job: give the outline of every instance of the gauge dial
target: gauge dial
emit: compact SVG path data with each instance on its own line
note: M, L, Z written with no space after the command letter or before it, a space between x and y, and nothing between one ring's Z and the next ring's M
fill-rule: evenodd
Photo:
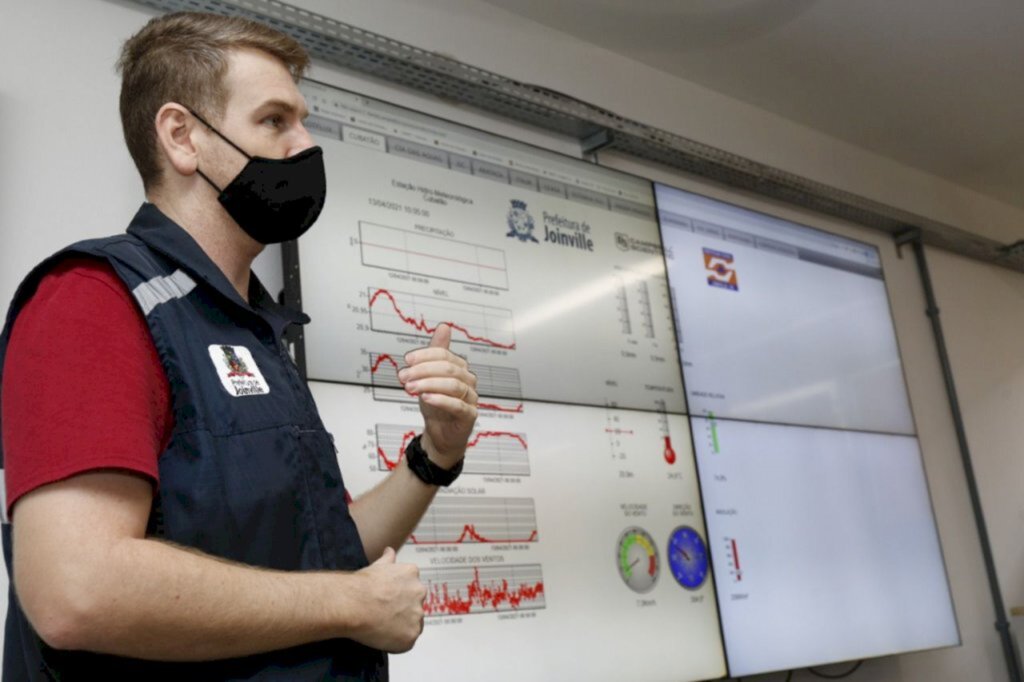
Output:
M668 562L674 578L683 587L692 590L698 589L706 581L709 570L709 564L706 545L699 533L694 529L688 526L681 526L673 530L669 537L668 550Z
M628 587L638 593L645 593L654 588L659 575L659 556L657 548L650 534L646 531L638 527L630 527L623 531L619 538L617 548L617 560L620 576Z

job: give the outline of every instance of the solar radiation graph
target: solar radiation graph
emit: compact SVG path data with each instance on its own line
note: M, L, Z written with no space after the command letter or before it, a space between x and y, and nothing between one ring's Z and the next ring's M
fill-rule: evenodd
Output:
M529 452L525 435L511 431L477 430L469 439L463 471L463 475L491 475L530 476ZM379 471L391 471L399 464L410 441L423 427L377 424L375 429Z
M452 326L452 349L474 365L514 368L518 374L519 399L652 410L658 400L674 415L686 410L652 187L648 181L392 107L315 83L304 82L299 86L312 106L310 126L323 150L331 196L316 225L297 242L299 277L288 280L312 322L303 328L303 351L308 379L368 385L364 348L396 356L426 343L441 323Z
M530 543L539 540L534 499L528 498L473 497L440 497L435 499L407 542L416 545L444 545L474 543Z

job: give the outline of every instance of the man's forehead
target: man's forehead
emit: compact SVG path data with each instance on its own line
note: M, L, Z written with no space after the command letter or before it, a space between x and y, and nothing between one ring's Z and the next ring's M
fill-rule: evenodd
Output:
M232 50L228 57L228 67L224 82L228 98L228 107L237 106L252 110L264 107L275 107L296 112L301 116L307 115L305 101L285 64L274 56L259 50L251 49Z

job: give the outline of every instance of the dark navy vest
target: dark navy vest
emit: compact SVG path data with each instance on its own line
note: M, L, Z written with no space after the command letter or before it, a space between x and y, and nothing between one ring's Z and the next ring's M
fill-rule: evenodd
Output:
M42 263L29 275L14 297L0 341L0 381L8 339L15 317L35 291L41 278L62 258L80 254L107 260L125 283L144 314L171 387L175 431L159 460L160 480L149 522L149 534L214 555L255 566L286 570L354 570L368 564L348 506L334 446L319 417L310 393L287 352L282 337L289 324L308 322L308 317L277 305L254 277L247 304L193 239L152 205L144 204L124 235L75 244ZM197 664L156 663L97 654L53 650L39 639L18 604L11 579L5 637L3 675L4 681L39 680L347 680L387 680L386 655L348 640L332 640L249 657ZM9 575L12 571L11 527L3 524L3 547Z

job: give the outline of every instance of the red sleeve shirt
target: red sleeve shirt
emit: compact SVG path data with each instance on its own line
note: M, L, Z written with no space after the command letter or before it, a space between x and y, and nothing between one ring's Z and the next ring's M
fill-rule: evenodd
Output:
M107 262L89 259L75 259L63 262L43 278L38 289L15 320L4 363L0 404L8 514L20 497L41 486L93 469L126 469L158 481L157 459L165 448L173 425L169 384L147 326L129 291Z

